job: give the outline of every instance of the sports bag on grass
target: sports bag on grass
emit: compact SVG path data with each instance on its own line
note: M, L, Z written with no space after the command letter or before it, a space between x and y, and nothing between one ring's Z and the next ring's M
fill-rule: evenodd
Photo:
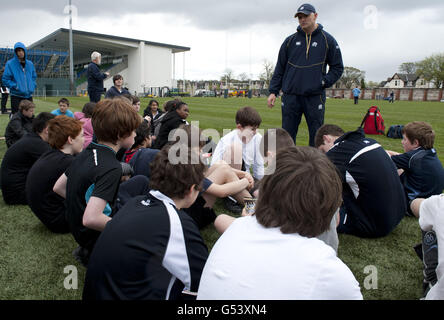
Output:
M403 138L402 134L402 130L404 126L402 125L394 125L390 126L388 131L387 132L387 136L388 138L401 139Z
M385 135L385 130L384 121L381 113L378 107L377 106L373 106L368 109L368 110L362 121L361 126L365 126L363 128L365 133L368 134L381 135Z

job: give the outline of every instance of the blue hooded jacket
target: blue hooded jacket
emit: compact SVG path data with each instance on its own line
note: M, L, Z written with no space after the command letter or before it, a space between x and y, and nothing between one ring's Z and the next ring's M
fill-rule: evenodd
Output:
M37 76L35 68L32 62L26 59L27 55L27 51L25 46L22 42L17 42L14 47L14 58L10 59L6 64L4 73L2 79L3 85L9 88L11 96L17 96L21 98L30 98L32 95L36 87L36 80ZM16 53L17 48L22 48L25 53L25 67L23 68L18 57Z
M330 34L323 30L323 26L319 23L317 28L311 35L307 35L299 25L296 33L290 36L285 40L280 49L277 64L272 79L270 83L269 92L278 95L280 90L289 95L301 95L306 96L323 94L325 89L332 86L342 75L344 68L340 49L336 41ZM330 68L327 74L327 64Z

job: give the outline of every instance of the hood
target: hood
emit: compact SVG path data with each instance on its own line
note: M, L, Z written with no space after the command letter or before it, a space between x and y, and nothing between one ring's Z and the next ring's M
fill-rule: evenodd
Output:
M174 118L179 118L181 119L178 113L174 110L167 112L166 114L161 121L161 123L164 123Z
M322 25L318 23L318 27L316 29L312 34L312 36L313 36L322 31L323 30L323 26ZM301 27L299 26L298 25L297 31L305 35L305 33Z
M25 60L27 57L27 51L26 47L23 43L19 42L17 42L14 46L14 56L18 59L17 55L16 54L16 49L20 48L24 50L25 54Z
M75 119L79 120L83 119L87 119L86 118L83 112L74 112L74 115Z

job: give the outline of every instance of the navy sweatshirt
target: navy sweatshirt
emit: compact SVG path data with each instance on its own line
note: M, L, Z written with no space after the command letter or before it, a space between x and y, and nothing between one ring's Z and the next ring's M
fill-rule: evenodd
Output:
M285 40L280 49L277 64L272 79L270 83L269 92L278 95L280 90L289 95L301 95L306 96L323 94L325 88L331 87L341 76L344 69L341 52L339 46L336 41L330 34L323 30L323 26L319 23L317 28L310 36L305 33L299 25L296 33L290 36ZM327 64L330 68L327 74Z

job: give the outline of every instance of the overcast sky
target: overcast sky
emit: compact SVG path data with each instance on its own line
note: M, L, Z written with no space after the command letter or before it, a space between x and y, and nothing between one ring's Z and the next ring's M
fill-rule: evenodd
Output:
M190 47L192 51L185 53L185 68L183 68L183 54L176 54L176 77L197 80L219 79L228 67L236 76L244 72L255 80L262 71L264 59L276 63L279 48L284 39L295 31L299 23L293 16L301 3L290 0L128 0L123 1L107 0L72 0L74 16L73 29L114 35ZM344 64L366 71L366 81L382 81L394 74L401 63L418 61L435 53L444 53L444 0L411 1L387 1L377 0L371 1L317 0L311 2L319 14L318 21L326 31L333 35L341 47ZM67 10L68 0L22 0L18 2L2 0L0 15L0 46L13 46L17 40L29 45L62 27L68 28Z

